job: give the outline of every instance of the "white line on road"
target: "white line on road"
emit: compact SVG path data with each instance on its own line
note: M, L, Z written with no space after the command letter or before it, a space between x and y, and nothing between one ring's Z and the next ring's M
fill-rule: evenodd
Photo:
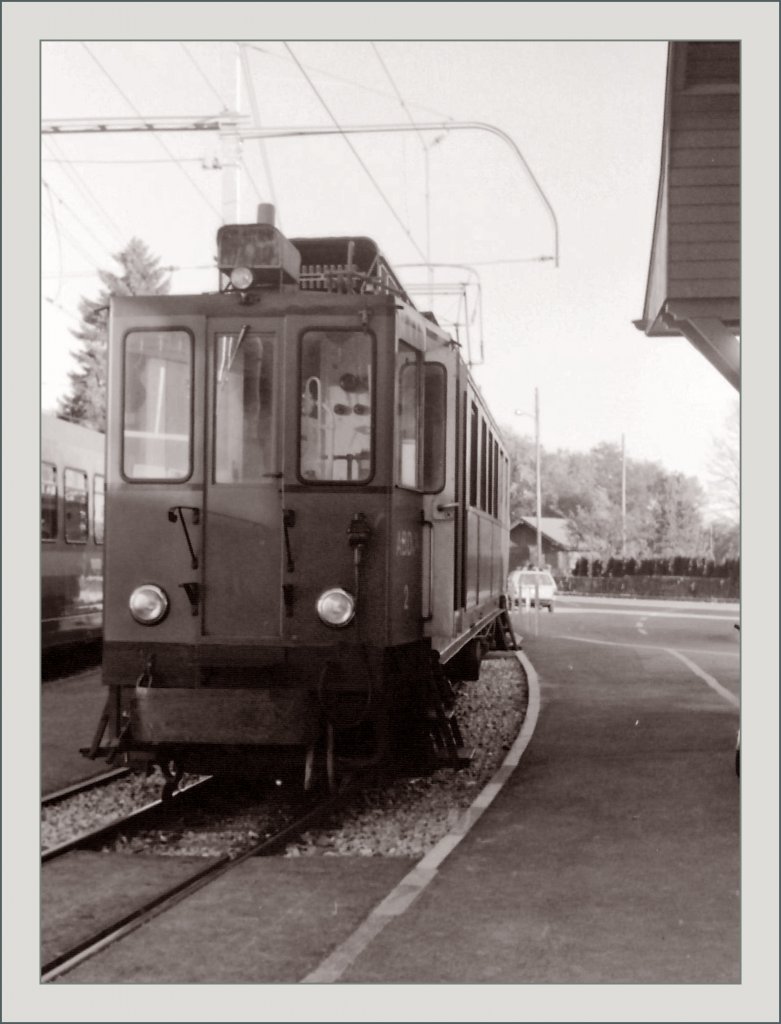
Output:
M655 650L660 650L672 655L683 662L692 672L702 679L721 696L735 707L739 707L739 700L716 680L678 650L659 645L627 643L580 637L559 635L555 638L578 642L636 649ZM708 655L712 652L704 651L700 652L690 652ZM738 657L737 651L733 656Z
M667 652L680 660L696 675L703 680L716 692L735 707L739 707L739 700L716 680L678 650L666 648Z
M661 612L653 611L644 612L641 617L674 618L684 618L705 619L732 622L738 617L735 613L714 614L680 611ZM638 610L625 610L606 607L598 608L563 607L557 604L556 614L575 614L579 615L588 614L619 615L638 616Z

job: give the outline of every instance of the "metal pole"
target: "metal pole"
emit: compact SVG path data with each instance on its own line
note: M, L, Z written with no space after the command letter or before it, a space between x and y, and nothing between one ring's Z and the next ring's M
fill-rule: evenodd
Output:
M625 435L622 433L622 484L621 505L622 527L622 559L626 559L626 472L625 449Z
M222 61L223 95L228 95L234 104L233 109L224 111L219 116L220 160L222 168L221 175L221 208L223 224L239 223L240 217L240 179L241 139L238 129L240 102L240 78L238 49L230 44L222 48Z
M539 611L540 607L539 592L539 574L543 567L542 554L541 507L541 479L540 446L539 399L538 388L535 386L535 447L536 469L536 507L537 529L537 571L535 575L535 633L539 634Z

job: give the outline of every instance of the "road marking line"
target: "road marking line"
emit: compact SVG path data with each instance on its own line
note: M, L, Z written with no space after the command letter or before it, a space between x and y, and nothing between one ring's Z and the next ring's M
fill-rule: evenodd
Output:
M579 642L619 647L626 647L634 649L660 650L672 655L680 660L695 674L702 679L733 706L739 707L739 700L716 680L678 650L658 645L627 643L579 637L559 635L555 638ZM706 654L710 652L700 652Z
M498 770L449 833L439 841L371 912L361 925L317 967L302 979L303 983L335 983L391 920L401 915L417 898L434 878L440 865L460 842L494 799L519 762L535 730L540 708L539 680L536 672L523 651L517 651L516 654L526 673L529 692L527 710L520 732Z
M677 650L669 648L665 648L667 652L680 660L696 675L703 680L717 693L735 707L739 707L739 700L728 690L724 687L713 677L700 668L699 666Z
M725 612L720 614L691 612L687 611L642 611L642 617L673 618L690 618L715 620L729 622L734 622L738 613ZM638 610L631 610L615 609L610 607L596 608L580 608L557 605L556 614L601 614L638 616Z

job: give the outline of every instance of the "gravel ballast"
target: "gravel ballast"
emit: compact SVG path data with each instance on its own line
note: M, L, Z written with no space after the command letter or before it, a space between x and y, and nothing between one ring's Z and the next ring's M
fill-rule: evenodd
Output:
M444 768L418 778L399 778L385 785L362 790L337 827L304 834L299 842L288 846L285 856L382 856L421 857L451 830L500 766L522 725L527 704L528 693L525 675L517 658L513 654L496 655L483 660L479 681L464 684L456 702L456 713L466 747L475 751L471 764L460 769Z
M456 712L466 749L474 753L471 762L461 769L443 768L426 775L388 779L360 788L339 811L339 820L306 833L284 851L286 857L339 856L421 857L451 830L501 764L522 725L527 703L527 681L518 659L510 653L496 654L484 659L479 681L464 683L457 697ZM112 849L133 853L212 857L236 854L247 841L264 835L280 820L282 793L276 792L266 801L260 797L256 807L215 812L214 819L183 823L183 827L134 835ZM51 848L158 799L163 779L156 773L150 777L132 776L44 809L42 819L42 848Z

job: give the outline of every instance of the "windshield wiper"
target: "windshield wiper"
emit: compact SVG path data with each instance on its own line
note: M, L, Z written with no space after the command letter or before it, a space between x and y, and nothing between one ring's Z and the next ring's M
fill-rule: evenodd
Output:
M198 569L198 560L195 554L188 530L184 515L184 510L189 510L193 513L192 518L193 525L198 525L200 521L200 511L198 508L189 506L174 506L169 508L167 513L169 521L173 523L180 521L183 529L186 541L191 557L191 565L192 569Z
M236 341L236 346L229 351L227 362L227 366L221 366L218 375L218 384L223 384L226 380L241 346L249 329L250 324L243 324L240 329L238 337Z

